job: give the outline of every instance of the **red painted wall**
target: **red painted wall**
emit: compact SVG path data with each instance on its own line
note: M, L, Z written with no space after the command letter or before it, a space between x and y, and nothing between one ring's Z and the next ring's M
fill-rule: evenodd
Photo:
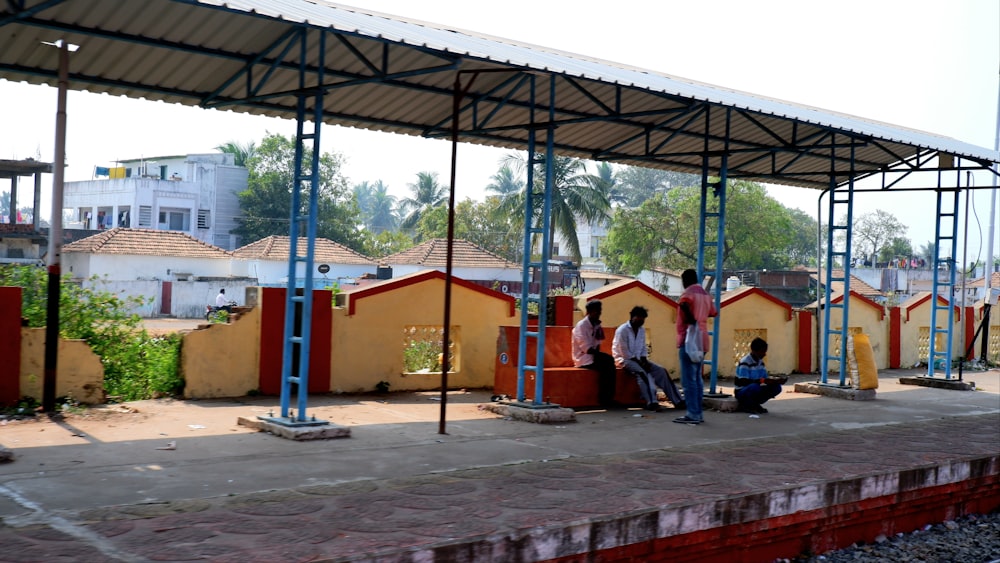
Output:
M856 542L872 542L880 534L891 536L898 532L910 532L928 523L937 523L964 515L988 513L1000 507L1000 484L993 474L953 484L907 491L896 494L763 520L730 525L613 548L600 550L589 554L557 558L548 561L562 563L589 561L667 563L756 563L773 561L780 558L791 558L804 553L819 554L848 546Z
M15 405L20 398L20 389L19 385L21 358L21 314L22 292L21 287L0 287L0 336L0 356L7 366L14 366L14 369L8 369L0 370L0 405Z
M284 343L285 288L262 288L259 302L261 310L260 359L260 370L259 389L263 395L281 395L281 378ZM309 361L309 372L308 393L329 393L331 376L330 349L332 333L332 292L325 290L314 290L313 301Z

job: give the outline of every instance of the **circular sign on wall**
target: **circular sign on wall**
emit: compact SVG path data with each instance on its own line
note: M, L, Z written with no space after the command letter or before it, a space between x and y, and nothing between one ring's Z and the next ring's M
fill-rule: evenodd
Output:
M507 353L501 353L499 357L501 364L507 365L506 364L508 363L509 359Z
M330 270L330 266L327 264L320 264L317 269L319 273L324 274L328 273Z

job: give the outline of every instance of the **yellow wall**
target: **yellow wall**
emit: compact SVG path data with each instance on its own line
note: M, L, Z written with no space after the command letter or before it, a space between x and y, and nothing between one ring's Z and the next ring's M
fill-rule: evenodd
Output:
M920 354L920 336L921 328L928 330L931 324L932 306L932 299L927 299L910 310L908 315L905 309L901 310L900 342L900 366L905 368L914 366L921 362L926 365L928 358L926 353ZM952 333L953 343L952 350L953 358L965 353L961 341L961 320L958 312L953 310L954 322ZM945 330L947 325L947 310L938 309L937 326L939 330ZM938 337L944 348L947 337L946 334L940 333Z
M738 331L763 331L765 339L768 343L768 350L765 362L769 372L777 374L790 374L797 368L798 341L796 324L794 314L789 319L789 309L782 305L755 292L751 292L742 298L728 302L724 300L720 318L719 366L718 375L724 377L735 377L736 366L740 359L748 352L749 339L744 339L742 347L737 337Z
M100 359L85 341L60 339L57 354L56 385L56 398L67 397L84 404L100 404L105 401L103 383L104 372ZM43 395L45 344L46 328L21 328L22 346L20 372L20 394L41 400Z
M184 397L193 399L243 396L259 387L260 327L260 309L256 307L227 324L213 323L207 328L193 331L184 335L181 351L181 370L185 380Z
M333 312L333 326L331 348L331 392L371 392L380 381L388 381L390 391L440 389L441 372L425 374L403 374L403 331L406 326L443 326L444 282L442 278L431 278L356 300L354 314L350 316L348 307L336 307ZM494 362L498 326L514 324L509 301L453 283L452 292L451 325L457 329L460 338L454 339L460 347L458 371L448 375L448 388L492 388L494 381Z
M869 336L876 364L878 369L887 369L889 365L889 314L880 306L874 306L852 294L849 303L849 327L861 327L861 332ZM843 309L839 307L830 309L830 332L840 329ZM839 341L832 335L829 342L831 346L838 346L837 350L831 350L831 355L835 357L839 355ZM828 371L839 371L839 361L830 361L827 367ZM821 315L817 317L818 330L822 333L824 320ZM818 358L819 350L818 345L814 350ZM904 339L903 346L905 351L907 340Z

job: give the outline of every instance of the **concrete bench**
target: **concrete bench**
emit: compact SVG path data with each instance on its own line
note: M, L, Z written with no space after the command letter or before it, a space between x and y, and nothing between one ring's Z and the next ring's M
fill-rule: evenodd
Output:
M567 408L582 408L599 406L598 375L594 370L572 367L548 367L543 369L544 377L542 402L554 403ZM636 379L619 368L616 374L616 386L614 400L621 405L636 406L643 406ZM517 381L516 370L498 376L495 381L494 393L516 398ZM535 378L533 372L527 372L525 380L525 396L527 401L533 401L535 393Z

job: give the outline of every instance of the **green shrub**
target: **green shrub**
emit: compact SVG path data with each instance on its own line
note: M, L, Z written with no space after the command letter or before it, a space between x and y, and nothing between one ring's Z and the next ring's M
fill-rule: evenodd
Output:
M179 368L180 337L176 335L165 337L152 337L141 326L141 317L128 311L146 303L146 299L135 297L121 298L113 293L92 288L86 288L63 277L60 290L59 333L62 338L85 340L100 358L105 372L105 393L121 400L136 400L176 394L184 387ZM1 265L0 270L0 285L22 287L22 315L31 327L45 327L47 320L48 296L48 274L43 267L20 265ZM93 277L91 282L100 282L99 278Z
M407 372L417 372L423 370L429 370L440 369L440 364L438 360L441 353L441 343L428 340L412 340L404 350L404 370Z

